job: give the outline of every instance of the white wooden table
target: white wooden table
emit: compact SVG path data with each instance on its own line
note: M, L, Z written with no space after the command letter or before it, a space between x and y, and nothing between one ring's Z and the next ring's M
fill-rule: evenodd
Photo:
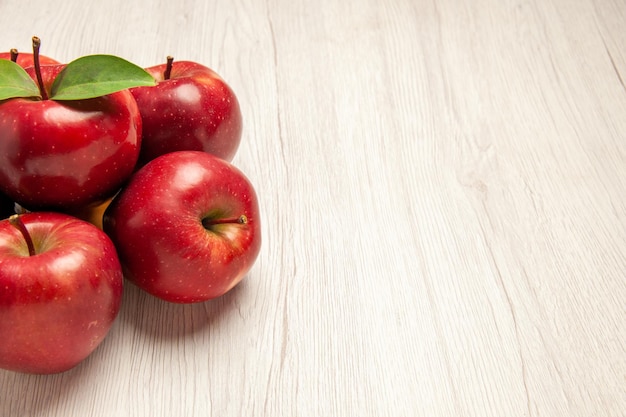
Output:
M0 1L1 50L29 50L32 35L42 38L42 53L66 62L90 53L113 53L146 67L163 62L167 54L200 62L218 71L238 94L244 115L243 141L234 163L250 177L261 199L264 240L260 258L242 284L223 298L199 305L174 305L156 300L127 284L122 311L108 337L93 355L73 370L52 376L33 376L0 371L0 416L98 417L301 416L626 416L626 10L624 0L387 0L149 1Z

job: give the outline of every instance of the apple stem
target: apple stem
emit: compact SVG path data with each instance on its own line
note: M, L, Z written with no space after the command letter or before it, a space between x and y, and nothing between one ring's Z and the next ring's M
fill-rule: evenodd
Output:
M10 60L15 63L17 62L18 55L18 51L16 48L12 48L10 51Z
M41 95L43 100L48 100L48 95L45 89L42 77L39 57L39 53L41 42L38 37L34 36L32 39L33 51L33 57L36 76L39 89Z
M164 80L169 80L171 76L171 74L173 63L174 58L171 56L167 56L167 61L166 68L163 75L164 76Z
M214 219L202 219L202 223L205 228L209 228L214 225L223 224L248 224L248 219L246 215L242 214L241 216L237 217L230 218Z
M15 214L9 217L9 223L18 229L22 235L26 243L28 248L29 256L35 256L36 252L32 238L21 218L20 214Z

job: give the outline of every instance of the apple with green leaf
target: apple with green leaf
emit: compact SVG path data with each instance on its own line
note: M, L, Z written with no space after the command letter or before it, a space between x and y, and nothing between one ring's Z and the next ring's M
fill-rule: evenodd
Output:
M221 296L238 284L254 264L261 247L261 227L257 195L251 183L240 170L225 160L201 151L177 151L160 156L149 162L135 173L128 183L113 200L104 213L104 229L116 246L126 277L140 288L161 299L177 303L190 303L201 302Z
M104 232L89 223L65 214L50 212L39 212L15 215L0 222L0 368L23 373L46 374L64 372L74 367L90 355L101 343L107 335L119 312L122 297L123 277L121 266L114 245Z
M140 166L160 155L175 151L188 150L205 151L228 161L232 160L236 153L240 144L242 133L242 118L240 106L236 95L227 83L213 70L196 62L186 61L174 62L172 57L168 57L167 63L147 68L146 71L153 76L157 83L155 87L138 87L130 89L137 102L143 120L142 147L139 159Z
M20 205L30 210L69 210L103 201L112 196L135 169L141 145L141 117L136 103L128 88L140 85L154 85L155 81L145 70L120 58L107 55L95 55L79 58L67 64L41 65L37 59L40 41L35 37L33 41L35 59L34 66L25 70L10 60L0 60L0 191Z

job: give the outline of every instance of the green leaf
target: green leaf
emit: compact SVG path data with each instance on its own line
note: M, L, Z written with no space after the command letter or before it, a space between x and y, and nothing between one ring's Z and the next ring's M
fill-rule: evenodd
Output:
M156 80L144 69L119 57L108 55L89 55L77 59L69 63L57 76L52 86L50 100L78 100L99 97L130 88L142 86L156 86Z
M40 97L40 93L37 85L21 66L9 60L4 59L0 59L0 100L4 100L12 98Z

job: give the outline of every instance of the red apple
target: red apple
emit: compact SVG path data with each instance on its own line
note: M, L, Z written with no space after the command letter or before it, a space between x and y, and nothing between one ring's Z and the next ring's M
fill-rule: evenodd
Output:
M18 214L0 223L0 368L19 372L45 374L63 372L78 364L94 351L108 333L119 311L122 294L123 277L120 263L111 240L99 229L89 223L64 214L49 212Z
M179 151L160 156L142 167L114 199L105 212L103 221L104 229L116 245L126 277L148 293L167 301L181 303L201 302L223 295L241 281L252 266L260 250L261 234L258 202L255 190L243 173L227 161L201 151Z
M205 151L228 161L232 161L240 144L242 132L242 118L239 103L233 91L219 75L209 68L198 63L187 61L172 62L171 57L167 63L145 69L157 80L157 85L149 87L138 87L130 89L137 102L143 119L142 146L139 161L140 166L160 155L175 151L188 150Z
M12 60L23 68L28 68L34 66L34 53L19 53L15 50L10 52L0 52L0 59ZM47 56L39 55L39 61L41 65L46 65L61 64L58 61ZM14 53L16 55L16 59L14 61L12 58Z
M96 98L73 101L57 101L45 99L23 98L8 99L0 102L0 190L22 206L31 210L61 210L89 205L112 196L133 171L139 154L141 129L141 117L135 101L128 89ZM47 95L57 74L63 69L64 65L41 66L41 74ZM26 70L36 80L36 69L32 67Z

